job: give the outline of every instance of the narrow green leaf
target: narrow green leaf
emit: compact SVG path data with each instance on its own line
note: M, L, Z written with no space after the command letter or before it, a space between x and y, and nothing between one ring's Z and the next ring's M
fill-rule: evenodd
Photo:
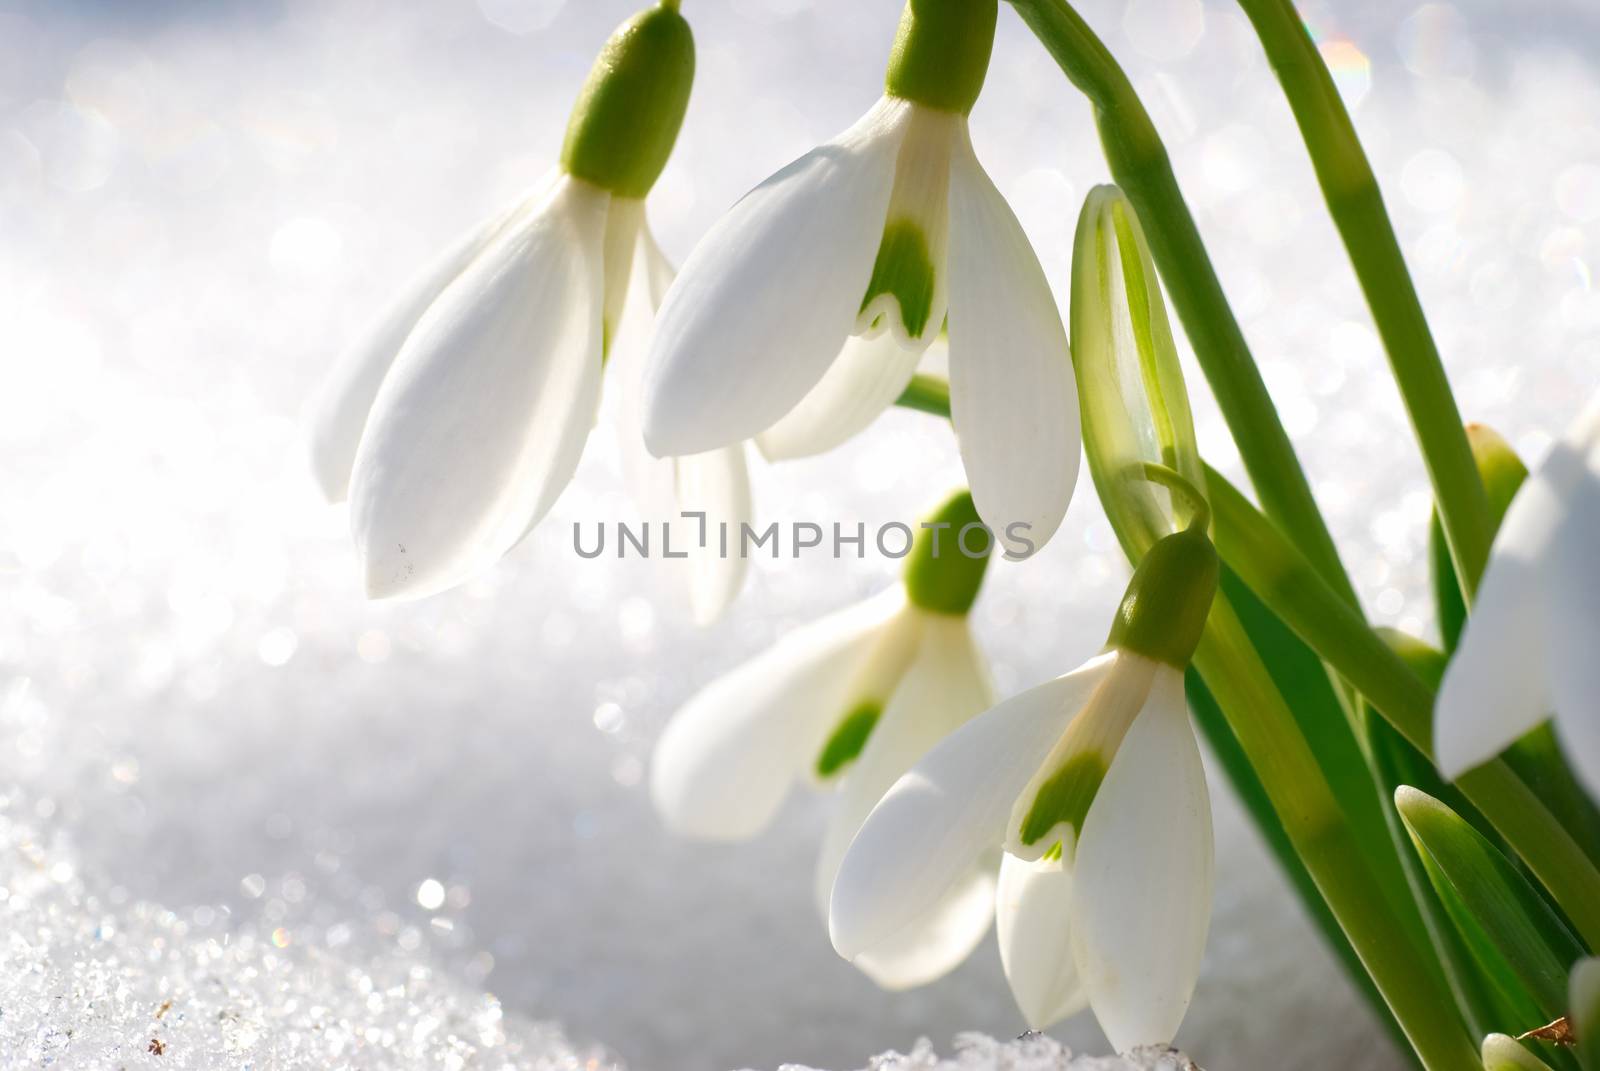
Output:
M1479 968L1477 976L1483 984L1479 994L1483 1000L1481 1015L1488 1028L1522 1033L1547 1021L1535 999L1430 856L1419 851L1414 855L1428 881L1434 885L1443 912L1469 957Z
M1404 786L1396 790L1395 803L1416 845L1433 865L1433 871L1454 893L1534 999L1542 1015L1552 1020L1564 1013L1567 995L1567 967L1583 953L1577 940L1510 861L1446 805L1415 788Z
M1233 606L1311 748L1360 845L1392 906L1420 943L1426 943L1426 934L1400 861L1399 848L1391 838L1383 813L1385 807L1366 757L1356 736L1354 722L1338 695L1324 663L1281 620L1268 609L1231 569L1224 568L1220 586Z
M1212 754L1221 764L1233 788L1251 816L1277 862L1325 942L1334 953L1348 977L1403 1051L1409 1052L1409 1045L1393 1014L1364 967L1289 838L1265 790L1216 701L1197 671L1191 669L1186 676L1186 693L1193 714Z

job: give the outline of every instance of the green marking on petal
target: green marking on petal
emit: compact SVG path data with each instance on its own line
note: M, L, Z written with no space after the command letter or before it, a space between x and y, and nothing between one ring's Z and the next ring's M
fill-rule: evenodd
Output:
M931 259L929 242L921 227L911 220L897 220L886 225L869 283L859 311L864 313L879 295L891 295L898 303L902 325L910 338L921 338L931 314L935 285L935 269Z
M820 752L815 768L819 778L830 778L856 759L862 751L882 712L882 704L869 700L858 705L839 722Z
M1108 764L1096 750L1075 754L1041 785L1022 823L1019 838L1023 845L1033 845L1062 823L1069 825L1080 836L1082 824L1108 770ZM1059 854L1062 846L1058 843L1050 849Z
M1048 862L1057 862L1061 860L1063 856L1063 850L1061 842L1059 840L1047 850L1041 858L1041 861Z

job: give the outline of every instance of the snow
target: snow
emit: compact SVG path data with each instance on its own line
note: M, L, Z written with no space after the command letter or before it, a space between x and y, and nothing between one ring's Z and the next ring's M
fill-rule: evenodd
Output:
M895 566L879 558L762 561L728 620L699 633L650 562L578 559L571 523L631 517L607 429L594 436L575 484L535 535L482 580L421 604L364 604L341 510L319 504L303 460L297 415L333 356L430 252L535 180L557 155L565 110L598 44L632 4L546 0L235 0L213 4L0 3L0 738L7 970L0 974L0 1060L73 1066L337 1067L336 1037L363 1067L441 1067L456 1036L481 1066L604 1066L600 1048L640 1070L860 1066L868 1054L973 1030L1008 1038L1021 1031L991 941L946 981L908 994L882 993L833 955L811 901L811 872L826 801L803 794L750 846L684 844L659 828L642 787L651 743L677 702L793 624L882 588ZM1598 32L1586 2L1546 2L1535 17L1477 0L1450 5L1303 5L1352 100L1465 411L1536 455L1596 387L1600 76L1580 48ZM1193 0L1094 0L1081 8L1127 63L1161 127L1225 283L1374 618L1426 632L1425 481L1377 343L1282 100L1235 9ZM674 259L750 184L859 116L877 92L897 5L688 0L700 45L698 84L680 148L651 202L652 219ZM1388 1069L1403 1066L1309 926L1217 777L1218 904L1201 985L1177 1043L1208 1068ZM1088 113L1011 14L1003 10L994 73L972 120L975 144L1064 294L1078 203L1104 175ZM1007 694L1073 667L1099 647L1126 570L1084 481L1063 530L1035 560L994 569L975 622ZM879 524L916 515L960 477L949 430L918 414L893 413L861 441L817 460L755 469L757 510L764 520ZM1191 364L1202 447L1235 476L1236 456ZM1106 1050L1086 1015L1051 1032L1077 1052Z

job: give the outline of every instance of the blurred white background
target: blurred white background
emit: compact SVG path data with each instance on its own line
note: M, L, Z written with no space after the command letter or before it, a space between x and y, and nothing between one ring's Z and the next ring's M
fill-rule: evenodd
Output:
M870 1053L964 1030L1020 1031L991 941L949 979L914 994L883 994L833 955L811 901L810 873L825 801L798 796L760 842L732 849L674 842L659 828L642 787L651 742L677 702L793 624L886 585L896 568L882 559L763 561L728 619L699 633L647 562L582 561L571 550L572 521L630 517L608 430L594 435L578 479L535 535L478 583L415 605L364 604L341 510L320 505L302 459L298 412L334 356L431 252L534 181L556 158L567 110L598 46L635 0L53 0L0 4L0 771L29 820L68 835L108 905L153 899L183 916L265 926L296 947L380 949L428 962L524 1016L554 1019L641 1069L859 1065ZM1525 4L1330 2L1302 5L1373 158L1464 408L1535 456L1595 387L1600 326L1600 14L1585 0ZM1195 0L1088 0L1081 8L1132 72L1161 128L1218 267L1375 619L1426 632L1425 483L1377 343L1280 95L1241 16L1228 4ZM899 5L893 0L684 0L700 46L697 85L678 150L650 202L653 223L674 260L748 186L860 115L877 95ZM1219 780L1219 889L1206 972L1179 1041L1207 1068L1387 1068L1401 1065L1334 967ZM972 118L974 142L1065 295L1073 227L1083 193L1106 176L1086 108L1004 4L989 85ZM1065 528L1036 560L994 569L977 619L1004 693L1065 671L1098 648L1125 573L1085 479ZM908 520L961 477L947 429L918 414L893 413L864 438L822 459L756 470L762 520ZM1224 469L1237 465L1196 372L1202 443ZM1105 1047L1086 1016L1053 1032L1078 1048Z

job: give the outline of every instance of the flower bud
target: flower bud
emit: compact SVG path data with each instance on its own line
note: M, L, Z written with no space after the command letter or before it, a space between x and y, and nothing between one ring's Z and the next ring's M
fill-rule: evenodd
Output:
M905 5L884 82L887 93L936 110L968 115L980 94L989 63L997 18L997 0L909 0Z
M1204 471L1197 447L1189 403L1155 268L1133 206L1116 186L1102 185L1090 191L1081 213L1074 244L1071 313L1071 341L1080 399L1084 444L1095 484L1109 519L1131 554L1136 556L1173 531L1186 526L1203 507ZM1146 469L1153 464L1175 473L1196 492L1193 500L1149 481Z
M570 174L623 197L642 198L649 192L669 158L685 114L694 75L695 58L692 31L673 0L665 0L658 6L636 14L615 30L596 60L571 114L561 157L562 167Z

